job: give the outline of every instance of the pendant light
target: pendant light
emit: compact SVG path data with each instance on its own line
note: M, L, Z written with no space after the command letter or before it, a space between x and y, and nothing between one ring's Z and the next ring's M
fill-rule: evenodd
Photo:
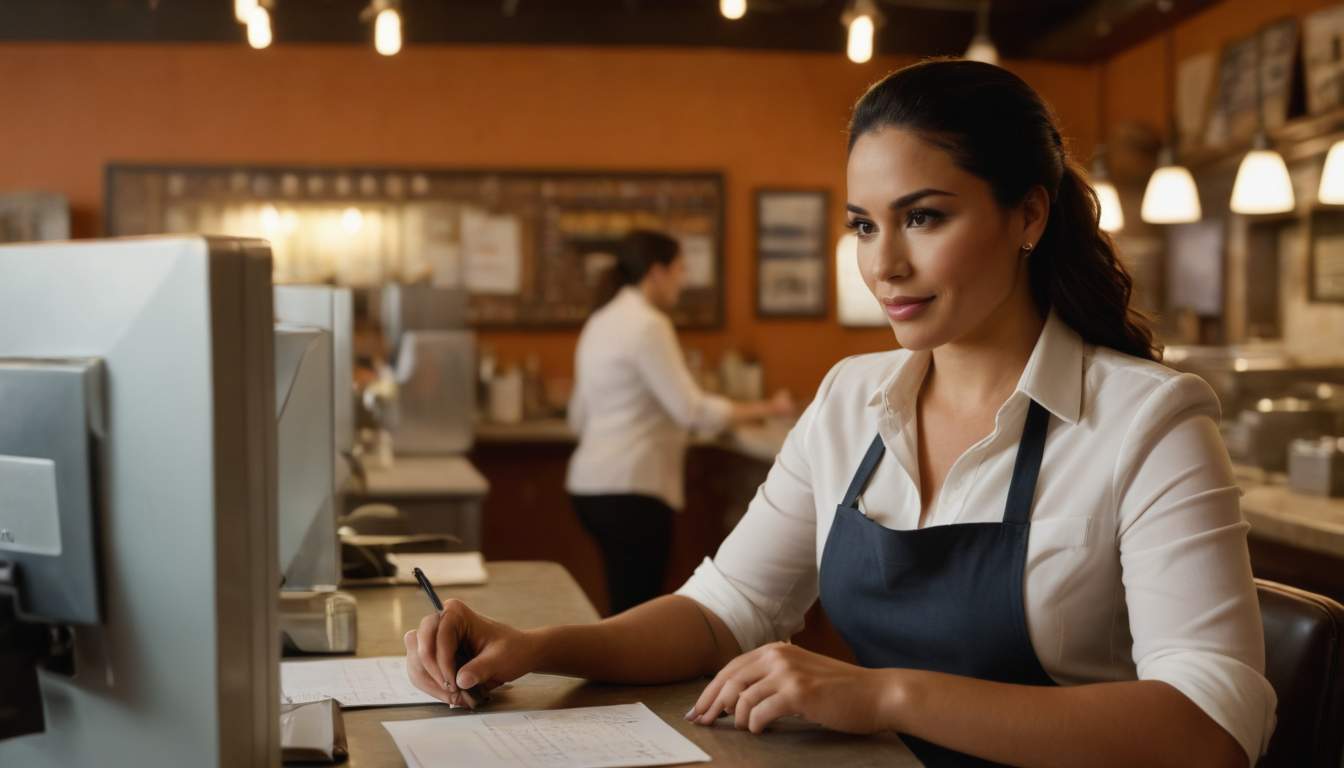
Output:
M747 0L720 0L720 12L727 19L734 20L742 18L747 10Z
M1098 143L1094 151L1091 173L1092 177L1092 184L1097 196L1099 205L1099 225L1102 230L1114 233L1124 228L1124 218L1117 189L1110 179L1107 159L1108 151L1106 143L1106 78L1105 61L1099 66L1098 107Z
M1196 222L1202 218L1202 211L1195 182L1187 168L1177 164L1175 146L1177 140L1175 120L1174 89L1174 34L1169 29L1166 34L1166 55L1165 59L1168 89L1168 119L1167 142L1159 153L1158 167L1150 178L1144 196L1140 212L1142 221L1154 224L1168 224Z
M849 59L856 63L865 63L871 59L875 49L874 40L876 30L885 22L885 18L873 0L853 0L841 17L841 23L848 29L846 53Z
M990 0L981 0L977 9L976 32L963 57L964 59L978 61L997 66L999 62L999 53L989 34L990 14Z
M372 19L374 23L374 41L375 49L380 55L391 56L396 54L402 49L402 22L399 12L399 2L395 0L373 0L360 14L360 20L366 23Z
M269 13L265 7L258 5L249 10L246 24L248 43L255 49L264 49L272 43L273 39Z
M1317 197L1320 203L1337 205L1344 204L1344 139L1334 143L1329 150L1324 165Z
M1296 206L1291 180L1282 156L1270 148L1264 125L1262 81L1263 75L1262 46L1258 35L1255 78L1257 131L1253 140L1252 148L1242 160L1234 183L1230 207L1233 212L1243 214L1264 214L1291 212Z

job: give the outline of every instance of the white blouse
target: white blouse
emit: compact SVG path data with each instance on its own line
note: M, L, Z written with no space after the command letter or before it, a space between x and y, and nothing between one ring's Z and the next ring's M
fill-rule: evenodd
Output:
M1062 685L1141 679L1165 681L1181 691L1239 741L1253 765L1266 748L1275 723L1276 695L1264 677L1263 631L1249 561L1237 486L1217 427L1220 411L1216 396L1202 379L1105 348L1088 345L1052 312L1014 393L999 410L994 431L954 462L925 525L1000 521L1030 398L1052 412L1029 536L1024 589L1029 634L1041 665ZM741 522L680 590L724 619L744 651L794 635L818 594L818 569L835 510L875 433L880 434L887 449L860 501L862 512L890 530L916 529L921 509L916 439L916 397L930 361L930 353L900 350L848 358L833 367L791 434Z
M573 494L641 494L661 499L675 510L684 507L683 469L688 430L713 433L722 430L729 422L732 406L728 399L703 392L693 381L670 318L651 304L639 289L628 285L590 317L580 335L575 356L575 385L569 406L569 423L580 439L567 470L566 489Z

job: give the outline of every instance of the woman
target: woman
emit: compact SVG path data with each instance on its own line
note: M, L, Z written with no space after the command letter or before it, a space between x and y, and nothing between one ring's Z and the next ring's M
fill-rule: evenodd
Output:
M767 403L739 403L701 391L692 379L667 312L675 306L685 283L685 265L676 240L656 232L636 231L622 240L615 269L614 294L590 316L580 336L575 357L576 386L570 402L569 420L580 441L569 465L566 484L576 512L601 549L605 564L612 615L660 596L671 542L673 510L684 507L683 464L688 429L713 434L732 422L792 413L792 404L786 393Z
M561 671L616 682L645 683L715 674L687 718L708 725L723 710L752 732L789 713L849 733L895 730L928 766L1007 764L1022 766L1248 766L1263 753L1273 728L1275 695L1263 676L1263 638L1235 482L1217 431L1218 401L1202 380L1161 367L1149 328L1127 305L1131 281L1098 224L1096 195L1067 153L1048 108L1026 84L1006 70L970 61L929 61L899 71L872 87L857 104L850 126L849 223L859 236L859 265L904 349L843 360L827 376L741 523L679 592L598 624L518 632L456 605L406 636L410 674L417 685L452 703L458 684L499 683L531 670ZM784 644L816 595L862 664L856 667ZM479 655L458 671L449 652L462 637Z

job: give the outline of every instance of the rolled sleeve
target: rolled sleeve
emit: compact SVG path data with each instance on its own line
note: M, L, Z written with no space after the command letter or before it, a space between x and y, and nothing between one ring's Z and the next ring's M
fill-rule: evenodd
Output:
M1179 689L1241 744L1253 765L1263 752L1273 731L1276 695L1264 677L1263 631L1246 542L1248 527L1240 513L1239 494L1217 428L1218 408L1215 396L1202 380L1182 375L1157 389L1136 415L1126 446L1128 472L1118 479L1120 555L1133 644L1133 657L1140 679L1160 679Z

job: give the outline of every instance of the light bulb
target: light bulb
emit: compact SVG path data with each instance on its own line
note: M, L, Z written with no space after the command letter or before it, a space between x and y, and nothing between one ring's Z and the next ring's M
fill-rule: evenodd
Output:
M1344 139L1332 145L1325 160L1318 192L1318 201L1327 204L1344 204Z
M343 212L341 219L343 229L350 234L358 233L362 227L363 221L362 213L358 208L350 207Z
M234 5L236 21L246 25L249 21L250 12L258 6L258 0L235 0Z
M875 298L864 280L858 265L858 236L852 232L840 237L836 247L837 303L837 319L842 326L855 327L876 327L887 326L889 322L882 304Z
M1202 217L1202 210L1193 176L1185 167L1174 164L1172 151L1168 148L1163 150L1159 160L1159 166L1150 177L1141 206L1141 219L1147 223L1162 224L1189 223L1199 221Z
M746 0L720 0L720 9L721 13L725 18L734 20L742 18L747 9L747 4Z
M399 14L395 9L385 8L378 13L375 23L375 47L378 53L387 56L394 55L400 51L402 46L401 21Z
M870 60L873 54L873 42L875 27L873 19L867 14L855 16L849 23L848 33L847 56L854 63L864 63Z
M280 229L281 223L281 217L274 205L268 204L261 209L260 219L263 230L268 233L273 233Z
M1110 181L1098 181L1094 185L1100 207L1099 227L1103 230L1109 232L1117 232L1124 228L1124 218L1117 189Z
M265 8L258 6L251 9L247 18L247 32L249 44L255 49L264 49L272 43L272 33L269 14Z
M964 59L978 61L997 66L999 62L999 54L995 45L987 34L976 34L973 38L963 57Z
M1295 208L1295 198L1290 177L1282 156L1270 149L1254 149L1247 153L1240 166L1234 183L1230 207L1233 212L1243 214L1264 214L1290 212Z

